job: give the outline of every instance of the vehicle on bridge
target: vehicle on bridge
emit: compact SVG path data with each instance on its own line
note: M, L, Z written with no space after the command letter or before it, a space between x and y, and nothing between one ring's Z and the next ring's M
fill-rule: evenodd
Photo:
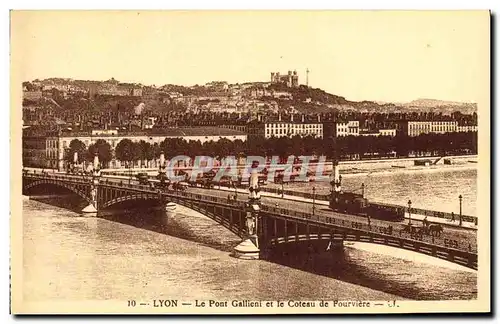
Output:
M363 197L363 195L351 192L332 192L330 200L329 207L333 210L337 212L362 216L370 216L371 218L397 222L404 220L404 216L405 212L403 207L394 205L384 204L369 202L369 200Z
M178 191L184 191L188 188L189 184L185 182L174 182L172 185L172 189Z
M140 184L144 185L148 185L149 183L149 177L147 173L138 173L136 176L137 179L139 183Z

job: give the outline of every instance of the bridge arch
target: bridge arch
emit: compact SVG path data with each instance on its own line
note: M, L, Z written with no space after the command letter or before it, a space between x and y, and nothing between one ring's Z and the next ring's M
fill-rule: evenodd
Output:
M424 242L419 241L387 236L381 237L366 235L349 231L344 233L323 233L295 234L271 238L269 241L270 246L276 246L302 242L315 241L337 241L358 242L382 245L414 252L434 257L477 270L477 258L462 251L444 247L433 246Z
M40 180L36 180L25 185L23 187L24 190L28 190L37 187L45 185L53 185L62 188L66 189L74 193L83 199L88 203L90 204L91 203L91 199L87 193L86 192L81 190L72 184L66 182L49 179L42 179Z
M207 205L206 209L203 204L194 202L193 203L180 197L173 198L166 195L160 200L160 196L156 193L141 193L137 192L135 193L129 193L123 196L114 198L99 205L99 210L101 210L124 202L140 200L153 200L159 202L172 202L199 213L213 220L241 238L244 238L244 229L240 226L231 223L229 219L224 217L213 211L213 205Z

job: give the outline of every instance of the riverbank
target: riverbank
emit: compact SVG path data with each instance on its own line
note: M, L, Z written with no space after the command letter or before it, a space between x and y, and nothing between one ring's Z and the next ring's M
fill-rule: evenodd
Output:
M354 174L366 172L384 171L393 170L421 170L444 169L477 168L477 155L466 155L464 156L429 157L400 158L402 159L389 159L369 160L343 161L339 162L339 168L341 173L348 174ZM418 163L423 165L415 165Z
M438 172L449 171L472 170L477 170L477 163L469 163L465 162L467 163L463 163L448 165L442 164L438 165L424 166L397 166L391 165L382 167L378 166L375 168L366 167L362 168L354 167L349 167L340 168L340 174L347 177L364 176L371 174L378 174L382 175L387 174L415 173L422 172Z

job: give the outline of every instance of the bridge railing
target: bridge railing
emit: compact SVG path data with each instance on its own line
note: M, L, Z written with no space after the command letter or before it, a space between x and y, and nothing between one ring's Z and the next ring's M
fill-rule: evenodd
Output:
M465 251L473 252L477 252L477 246L475 242L470 242L467 240L457 240L426 235L421 236L414 233L408 233L401 230L402 226L399 224L384 226L373 225L353 220L347 220L343 218L336 218L331 216L319 215L314 215L309 212L307 212L272 206L262 205L262 210L268 212L288 217L291 217L328 224L332 224L340 227L364 231L368 233L378 233L395 237L416 240L432 244L436 244ZM187 192L187 191L155 189L148 185L129 183L125 181L116 182L106 179L100 181L103 183L124 188L149 192L153 192L169 196L174 196L180 198L188 198L204 202L232 205L243 207L246 202L232 200L222 197ZM36 174L35 178L39 179L41 178L67 180L69 179L68 175L46 174ZM76 180L82 180L78 176ZM27 173L26 177L31 177Z
M37 173L35 169L34 172L23 172L23 176L27 178L40 179L47 179L54 180L67 181L83 183L87 183L93 180L91 176L81 176L71 175L57 174L41 172L42 171L38 172Z
M313 194L309 192L290 190L281 190L281 188L263 187L260 188L262 192L272 193L280 196L281 194L309 199L314 199L322 201L327 201L331 198L329 194ZM81 175L57 174L36 170L29 170L24 169L22 173L28 176L33 175L37 175L37 177L42 177L61 180L68 179L76 180L80 179L84 179L84 181L89 181L92 179L92 175ZM452 213L444 212L412 207L412 213L422 215L452 220ZM477 217L468 215L461 215L462 221L478 224L477 223ZM407 208L403 206L377 202L377 204L388 206L394 206L403 208ZM246 189L246 185L236 185L237 188L242 189ZM108 173L108 175L112 175L116 173L116 175L123 175L122 173L112 172ZM220 187L231 188L230 185L220 184ZM149 176L150 179L155 179L155 176ZM454 215L456 220L459 215Z
M399 224L384 226L374 225L361 222L357 219L350 220L323 215L314 215L309 212L299 211L281 207L262 205L262 210L268 212L288 217L290 217L327 224L332 224L342 228L359 230L367 233L388 235L394 237L415 240L431 244L440 245L446 247L459 249L463 251L473 252L477 252L477 246L475 242L471 242L467 240L452 239L427 235L419 235L415 233L408 233L402 230L403 226ZM152 189L149 185L131 184L124 182L113 182L106 180L106 182L115 186L117 185L121 187L149 192L157 192L167 196L173 196L179 198L187 198L197 200L201 202L235 205L243 207L245 202L234 201L223 197L213 196L205 194L203 195L184 191Z
M314 221L327 224L332 224L347 229L351 229L363 231L369 234L381 234L391 236L397 238L403 238L435 245L440 245L444 247L457 249L463 251L477 253L477 246L476 242L462 239L453 239L437 236L425 235L421 235L414 233L409 233L402 230L402 226L399 224L385 226L373 225L357 221L358 220L348 220L322 215L313 215L310 213L264 205L261 210L284 216L297 218L309 221Z

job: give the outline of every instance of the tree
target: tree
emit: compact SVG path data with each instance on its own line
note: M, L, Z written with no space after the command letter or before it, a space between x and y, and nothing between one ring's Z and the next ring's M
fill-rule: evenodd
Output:
M99 160L104 167L107 167L112 158L112 152L110 144L106 142L106 141L102 139L98 139L95 143L90 145L88 149L88 155L89 161L93 161L94 157L97 153Z
M143 161L146 161L146 165L147 167L147 162L153 160L154 156L153 146L149 143L143 140L141 140L138 144L138 154L142 164Z
M75 151L78 155L78 161L76 161L80 164L85 160L86 156L86 146L81 140L77 139L74 139L70 142L69 147L66 151L66 161L72 163L74 162L74 157Z
M122 139L117 145L115 151L115 155L118 160L122 162L129 162L129 163L138 159L139 157L139 153L137 149L137 144L133 142L129 139Z

